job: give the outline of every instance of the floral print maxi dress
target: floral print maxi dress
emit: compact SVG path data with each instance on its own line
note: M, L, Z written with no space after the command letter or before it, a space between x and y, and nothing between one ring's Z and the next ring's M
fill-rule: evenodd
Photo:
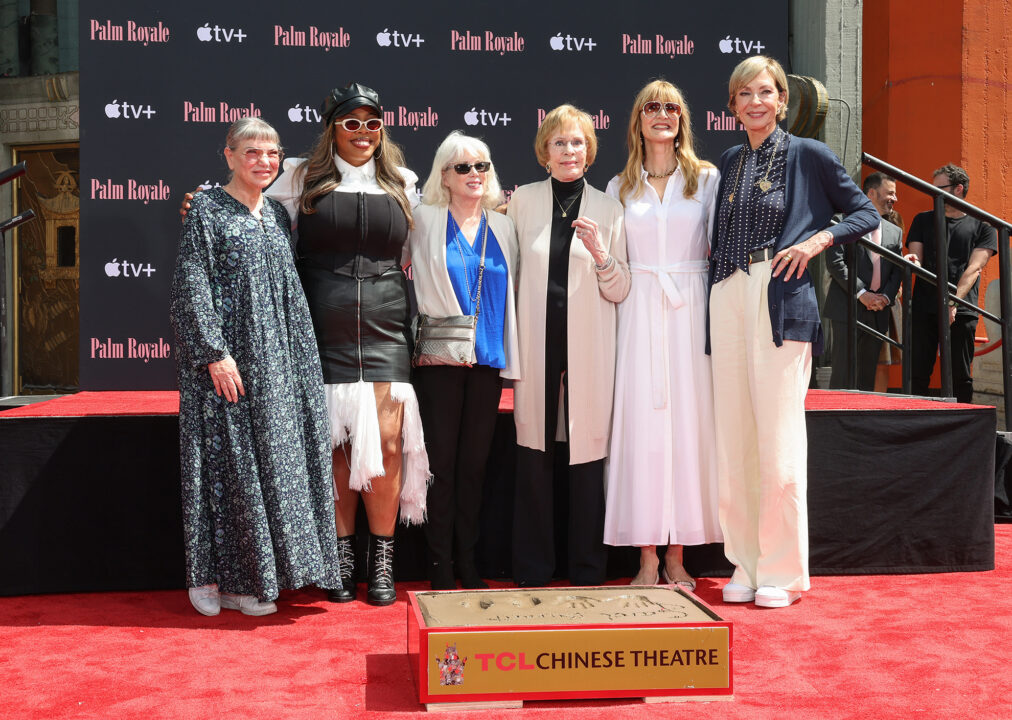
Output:
M176 335L183 515L188 587L217 583L221 591L255 596L264 601L277 599L279 589L313 585L339 589L330 442L319 357L306 300L293 263L287 211L277 202L264 198L262 221L220 187L197 195L184 223L171 293L171 321ZM207 365L230 355L236 361L246 393L234 404L215 394Z

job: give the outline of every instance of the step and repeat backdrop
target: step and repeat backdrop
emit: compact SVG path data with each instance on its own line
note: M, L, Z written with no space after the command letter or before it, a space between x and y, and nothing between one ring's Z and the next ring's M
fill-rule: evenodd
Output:
M787 0L760 3L732 0L703 3L622 2L590 0L574 5L517 0L501 4L479 2L255 3L239 0L171 3L157 9L133 0L84 0L80 3L81 133L80 379L83 390L174 389L174 344L166 310L180 227L178 207L186 190L225 182L226 167L221 150L228 124L245 115L260 116L277 127L288 156L305 153L320 131L319 106L330 89L356 80L379 91L389 135L405 149L408 166L425 180L436 146L455 128L488 142L505 192L545 176L533 153L533 137L547 110L570 101L594 116L600 154L587 179L601 190L625 162L625 134L634 94L649 80L663 76L686 94L701 156L713 160L744 136L726 108L726 83L731 70L745 55L763 53L787 61Z

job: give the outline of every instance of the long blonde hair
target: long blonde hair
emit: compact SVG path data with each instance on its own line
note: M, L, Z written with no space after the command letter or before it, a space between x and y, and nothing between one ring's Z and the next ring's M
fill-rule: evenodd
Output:
M619 199L624 205L627 198L637 198L644 189L642 174L644 158L644 140L642 136L642 106L649 101L673 102L682 106L674 154L684 179L683 197L691 200L698 190L700 170L715 167L709 162L700 160L695 153L689 108L680 90L674 85L660 78L649 83L639 91L633 103L626 137L628 154L627 162L620 175Z
M335 148L334 138L336 121L340 118L334 117L326 126L308 155L307 161L294 170L303 174L303 188L299 203L299 210L308 215L316 212L315 204L319 198L333 191L341 182L341 174L334 160ZM397 168L404 165L404 156L399 146L391 140L385 127L381 131L380 142L373 156L376 164L376 180L378 185L396 201L404 213L409 225L413 227L411 207L405 192L405 181Z

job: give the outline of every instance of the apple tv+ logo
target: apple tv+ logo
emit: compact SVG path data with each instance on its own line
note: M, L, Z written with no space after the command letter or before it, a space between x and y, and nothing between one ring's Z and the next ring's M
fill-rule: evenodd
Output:
M290 122L320 122L322 118L319 112L307 104L304 108L300 103L296 103L296 105L288 109L287 115Z
M105 105L104 109L106 117L112 119L117 119L121 118L128 119L149 119L157 113L150 104L142 105L133 105L126 101L120 102L116 99Z
M480 125L483 126L506 126L511 122L512 118L505 112L490 112L484 109L478 110L473 106L470 110L464 113L464 120L467 125L472 126Z
M109 277L139 277L143 274L149 278L157 270L148 263L132 263L126 259L119 261L116 257L112 261L108 262L104 265L105 274Z
M196 31L198 39L202 42L221 42L230 43L234 40L240 44L248 35L240 28L224 28L217 25L209 28L209 23L205 23L202 27L198 27Z
M384 30L376 34L376 43L381 47L408 47L412 45L417 48L426 41L419 33L402 33L396 30L390 32L389 28L384 28Z
M579 37L568 35L563 36L561 32L549 38L549 44L552 50L556 51L560 51L564 50L569 51L593 51L597 44L592 37Z
M737 37L732 39L728 34L724 39L720 40L718 44L720 51L725 54L735 53L736 54L750 54L754 52L756 55L761 54L766 47L760 40L743 40Z

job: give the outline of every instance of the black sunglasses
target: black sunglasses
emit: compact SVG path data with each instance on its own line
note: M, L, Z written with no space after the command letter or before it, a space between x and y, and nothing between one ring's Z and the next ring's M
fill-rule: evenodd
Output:
M488 161L481 161L473 164L467 163L459 163L451 166L456 173L460 175L464 175L469 174L472 168L481 173L486 173L490 168L492 164Z

